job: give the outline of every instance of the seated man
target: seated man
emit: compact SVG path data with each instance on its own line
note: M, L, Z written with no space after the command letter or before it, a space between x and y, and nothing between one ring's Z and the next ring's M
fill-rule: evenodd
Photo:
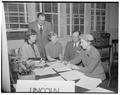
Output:
M105 73L101 63L100 55L98 51L95 47L91 45L91 41L94 39L92 35L88 34L83 34L79 37L81 38L81 42L82 50L80 51L81 53L73 59L72 60L68 62L68 66L69 66L73 69L74 69L78 70L82 72L86 75L90 77L98 78L102 80L106 79L105 78ZM82 59L82 61L84 65L85 66L78 66L72 64L76 64L80 62L81 61Z
M64 55L64 60L69 61L75 58L79 53L79 52L81 49L79 37L79 31L75 31L72 36L72 41L67 42Z
M35 43L36 42L36 38L37 34L34 30L30 30L29 32L26 32L25 39L25 43L23 45L20 49L20 53L23 60L26 60L30 58L40 58L40 55L37 47Z
M51 34L50 32L50 38L51 42L48 43L45 48L46 52L47 59L50 61L61 60L62 60L62 47L61 43L58 42L57 34L56 34L52 32Z

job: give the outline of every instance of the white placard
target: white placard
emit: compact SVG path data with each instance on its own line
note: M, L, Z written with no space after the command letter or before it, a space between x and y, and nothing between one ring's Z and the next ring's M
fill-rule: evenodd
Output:
M19 80L17 81L16 92L75 92L75 83L72 81L47 81L33 80Z

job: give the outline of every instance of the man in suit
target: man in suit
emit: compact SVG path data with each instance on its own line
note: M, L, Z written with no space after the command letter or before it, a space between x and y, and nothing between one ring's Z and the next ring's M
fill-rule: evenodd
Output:
M67 42L64 55L64 60L69 61L75 58L79 53L81 49L79 37L79 31L75 31L72 36L72 41Z
M37 16L37 20L29 24L29 29L32 29L36 31L37 33L37 39L36 44L40 53L41 57L44 59L46 59L45 47L46 45L49 41L49 34L52 30L52 26L50 22L45 21L45 15L42 13L38 13Z

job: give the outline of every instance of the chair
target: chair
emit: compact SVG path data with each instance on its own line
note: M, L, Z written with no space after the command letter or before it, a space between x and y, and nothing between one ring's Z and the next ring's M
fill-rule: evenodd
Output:
M111 47L113 46L109 45L105 45L107 46L98 46L100 47L96 46L96 47L100 52L102 64L103 67L106 75L106 80L108 80L107 84L105 85L109 86L110 85L111 77L111 63L110 59L111 55ZM107 64L107 62L108 62L108 63Z
M117 66L118 60L118 39L114 39L113 41L112 39L112 60L113 64L116 64Z
M111 71L111 80L114 78L118 78L118 39L113 39L112 42L112 53L111 60L112 58L111 63L111 69L110 67Z
M102 65L104 69L107 79L105 80L108 80L107 84L105 85L109 86L111 78L111 70L110 72L111 68L110 70L111 64L111 59L110 61L111 53L111 45L109 43L110 37L110 33L105 33L105 30L104 32L102 31L98 32L100 31L93 31L90 33L94 36L94 40L92 44L99 50L101 57Z

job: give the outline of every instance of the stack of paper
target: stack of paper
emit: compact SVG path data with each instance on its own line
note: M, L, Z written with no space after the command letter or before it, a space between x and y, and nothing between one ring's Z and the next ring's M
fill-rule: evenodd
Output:
M76 84L76 86L82 87L88 89L94 89L103 81L101 79L95 78L85 76L81 78Z
M40 75L41 76L46 75L53 74L57 73L50 67L45 67L47 68L39 68L38 70L38 68L32 71L36 72L35 73L35 75Z
M45 80L50 81L66 81L60 76L56 76L58 77L53 77L41 79L38 80L42 81L47 81Z
M85 75L83 73L76 70L71 70L73 71L69 71L62 73L60 73L61 76L67 80L75 80L80 79Z
M114 92L100 87L98 87L92 90L86 92L99 92L110 93L114 93Z

